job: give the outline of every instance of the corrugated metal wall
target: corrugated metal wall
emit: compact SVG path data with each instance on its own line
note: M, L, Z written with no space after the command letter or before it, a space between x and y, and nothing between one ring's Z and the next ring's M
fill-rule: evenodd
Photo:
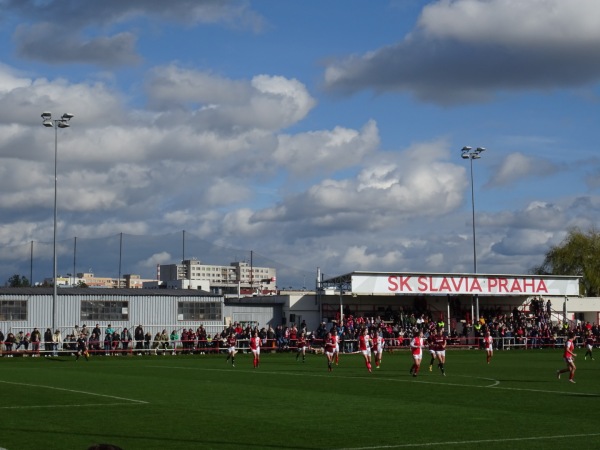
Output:
M177 320L177 310L179 302L220 302L223 318L223 298L218 296L168 295L158 295L146 296L141 291L139 295L130 295L110 294L109 289L102 293L95 291L87 295L75 294L70 296L61 291L57 301L55 326L64 334L70 333L75 325L83 326L81 318L81 301L126 301L129 305L128 315L129 319L125 321L110 321L113 329L120 331L125 327L129 328L132 332L135 327L141 324L145 330L153 333L166 329L169 333L173 330L179 331L184 328L196 328L201 325L211 334L223 330L223 320L213 321L189 321ZM12 300L27 301L28 321L20 321L0 322L0 328L5 334L9 331L30 331L37 327L43 332L52 326L53 295L24 295L11 293L10 295L0 294L0 300ZM97 321L93 323L85 323L90 330L98 323L101 329L108 327L109 321Z

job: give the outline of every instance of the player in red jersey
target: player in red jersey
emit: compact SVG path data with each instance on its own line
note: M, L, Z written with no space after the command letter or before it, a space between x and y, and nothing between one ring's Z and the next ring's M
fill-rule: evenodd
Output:
M560 379L561 374L564 373L569 372L569 382L575 383L574 378L576 367L573 359L577 356L574 352L574 345L575 333L570 331L569 337L566 343L565 342L563 357L566 363L567 367L564 369L556 371L557 378Z
M231 361L232 367L235 367L235 354L237 353L236 346L237 340L236 336L233 331L228 335L227 340L227 345L228 349L227 351L228 355L226 359L226 363L231 357Z
M305 357L307 345L306 336L306 332L302 331L297 339L297 344L296 342L297 350L296 361L298 361L300 355L302 355L302 362L305 362Z
M359 349L363 356L365 361L365 365L370 373L372 371L371 360L371 341L368 330L366 326L362 331L359 337Z
M489 332L486 332L483 340L484 348L486 352L486 356L487 364L490 364L491 360L493 356L493 340Z
M385 346L385 341L382 335L376 331L374 331L371 337L373 344L372 350L375 355L375 365L378 370L380 368L383 352L384 344Z
M339 362L339 343L340 341L338 331L336 327L333 327L331 331L333 340L335 345L334 350L334 357L335 365L337 366Z
M335 345L335 339L331 332L328 332L324 338L323 345L324 353L327 359L328 371L331 372L334 359Z
M423 337L423 333L419 330L414 332L413 338L410 343L410 347L412 355L413 361L410 372L415 378L419 371L422 358Z
M593 348L595 341L595 337L592 331L588 329L585 343L586 349L586 351L584 356L584 360L587 360L587 356L589 355L591 360L594 360L592 350L593 352Z
M253 367L255 368L259 367L260 359L260 355L261 339L258 335L258 332L255 331L252 336L250 340L250 347L253 354Z

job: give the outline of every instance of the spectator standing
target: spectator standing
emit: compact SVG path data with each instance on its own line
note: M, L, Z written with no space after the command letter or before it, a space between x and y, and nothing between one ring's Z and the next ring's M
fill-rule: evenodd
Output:
M161 348L163 351L163 355L166 355L166 351L169 347L169 340L170 336L167 333L166 329L163 329L160 335Z
M7 357L13 357L12 350L13 352L13 346L14 346L16 342L16 338L14 334L12 332L8 332L4 342L7 354Z
M266 346L270 348L275 347L276 337L276 333L274 329L269 325L266 333L267 335L267 344Z
M173 350L172 353L174 356L176 353L176 351L180 338L178 333L177 330L172 330L171 334L169 336L169 340L171 344ZM186 332L185 342L183 342L183 343L184 348L187 343L188 337ZM182 332L182 338L181 340L184 341L183 334Z
M113 335L114 334L106 332L104 339L104 348L105 356L111 356L112 343L112 339Z
M207 343L207 335L206 331L202 325L201 325L197 328L196 333L198 341L198 347L201 351L201 354L204 348L205 350Z
M58 356L59 345L60 346L62 342L62 335L59 329L58 330L57 328L52 336L52 344L53 356Z
M53 334L50 328L47 328L47 329L44 334L44 345L45 357L46 357L50 356L50 352L53 348Z
M111 339L112 344L111 346L112 354L119 357L120 353L118 352L120 341L120 335L117 331L113 331L112 336L112 341Z
M2 356L3 348L5 337L2 331L0 329L0 356Z
M289 344L290 348L296 348L297 344L298 330L296 324L293 324L290 328L290 339Z
M284 338L283 329L282 325L277 325L276 329L275 330L275 337L277 345L279 351L282 351L284 346Z
M100 339L102 335L102 332L99 326L99 324L96 324L92 331L92 334L95 333L97 338Z
M192 330L191 327L188 332L188 330L184 328L182 331L181 336L182 347L183 349L182 353L186 354L189 353L190 346L190 342L189 335ZM173 340L174 332L176 337L176 333L174 330L171 334L171 337Z
M191 328L189 329L188 330L188 345L189 353L194 354L195 352L197 336L196 335L192 328Z
M31 334L32 354L33 353L32 357L39 357L39 353L41 340L42 339L41 332L37 329L39 328L34 328L33 332Z
M88 348L94 353L98 353L100 350L100 342L99 337L96 333L92 332L91 336L90 336Z
M144 336L144 350L149 352L152 339L152 336L150 332L148 331L147 331Z
M125 355L126 355L128 351L130 342L131 342L132 338L131 334L127 328L124 328L122 332L121 333L121 344L124 356Z
M152 349L154 350L154 354L157 355L158 353L158 351L161 345L161 333L159 332L157 332L154 337L152 345Z
M136 327L134 331L135 349L138 350L138 355L142 355L140 351L143 349L144 343L144 331L142 326L141 324Z

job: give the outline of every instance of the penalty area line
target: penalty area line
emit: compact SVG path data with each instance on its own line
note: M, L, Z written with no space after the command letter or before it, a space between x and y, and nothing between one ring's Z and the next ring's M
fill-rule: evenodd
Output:
M103 403L75 404L71 404L39 405L33 405L11 406L0 406L0 410L13 409L13 410L22 409L31 409L54 408L60 408L79 407L102 406L133 406L137 405L136 403L126 402L128 403L117 402L113 403Z
M13 382L0 380L0 384L1 383L12 385L29 387L47 389L60 391L86 395L113 399L127 402L127 404L148 404L149 402L133 399L110 395L78 390L57 387L44 385L31 384L27 383Z
M537 436L517 438L508 438L490 439L474 440L454 441L419 443L412 443L392 445L386 445L362 447L347 447L335 449L333 450L379 450L390 449L413 448L438 446L457 445L484 444L489 443L508 442L520 442L536 440L563 439L567 439L585 437L595 437L600 436L600 433L591 433L587 434L576 434L564 435L542 436Z

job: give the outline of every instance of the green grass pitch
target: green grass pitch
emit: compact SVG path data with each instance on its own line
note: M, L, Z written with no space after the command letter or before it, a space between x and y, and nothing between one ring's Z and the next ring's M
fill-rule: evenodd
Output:
M53 358L0 358L0 449L85 449L95 443L111 443L125 449L361 449L531 449L600 448L600 350L595 361L583 360L584 349L578 349L576 384L568 383L566 373L557 381L555 370L564 367L561 350L496 351L491 364L486 364L484 352L476 350L447 350L446 378L435 368L429 373L429 355L425 352L421 373L417 378L410 377L411 356L405 351L384 354L382 367L369 374L360 355L341 355L340 363L329 373L324 355L307 355L305 363L297 362L291 353L277 354L263 353L259 369L253 369L251 355L237 354L235 368L225 362L225 355L210 355L91 357L89 362L69 356Z

